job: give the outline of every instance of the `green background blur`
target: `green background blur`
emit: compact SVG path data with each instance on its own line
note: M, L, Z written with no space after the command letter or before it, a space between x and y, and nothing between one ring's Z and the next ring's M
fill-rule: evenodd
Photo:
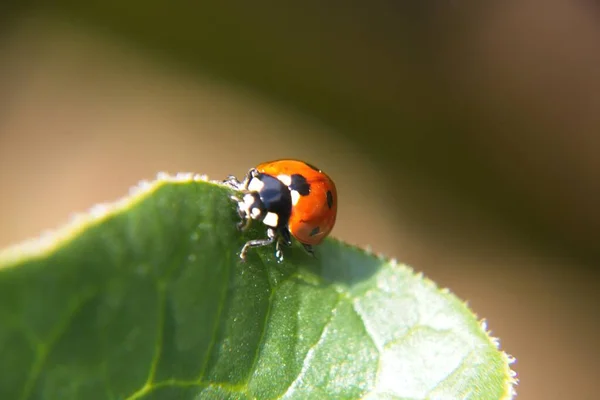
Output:
M284 157L302 158L324 169L336 180L340 194L340 214L333 236L399 258L460 295L483 318L508 352L518 358L519 399L593 399L596 392L600 246L600 111L600 9L593 2L535 1L508 2L418 1L253 2L57 1L50 7L46 2L6 0L0 10L0 247L22 240L66 221L70 213L122 196L140 179L152 179L158 171L195 171L219 180L232 172L240 176L257 162Z

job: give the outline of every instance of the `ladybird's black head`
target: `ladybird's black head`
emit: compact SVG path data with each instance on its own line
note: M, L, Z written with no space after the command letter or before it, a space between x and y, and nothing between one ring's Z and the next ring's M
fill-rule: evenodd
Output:
M270 175L264 174L260 174L254 179L258 179L262 182L262 186L258 191L259 197L265 212L263 222L267 225L276 228L280 228L287 227L291 215L292 207L292 201L290 191L280 180Z

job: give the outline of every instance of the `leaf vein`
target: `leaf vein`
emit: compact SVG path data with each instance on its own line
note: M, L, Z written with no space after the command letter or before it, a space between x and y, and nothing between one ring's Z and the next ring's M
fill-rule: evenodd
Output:
M336 312L341 302L344 297L338 292L338 298L332 309L328 319L323 326L318 338L315 343L311 345L307 351L305 356L302 362L302 367L296 378L291 383L285 392L280 396L276 399L281 399L287 396L290 391L293 391L301 378L306 372L310 363L310 360L314 357L314 353L316 349L320 344L326 336L326 333L332 322Z
M428 391L427 396L428 398L432 392L450 378L460 372L465 368L466 364L465 365L465 360L473 354L475 350L471 350L470 352L466 354L453 370L449 371L450 372L433 387Z
M277 288L272 286L270 279L267 278L267 282L269 286L269 291L270 291L266 313L264 318L262 322L262 328L261 335L257 344L252 364L249 370L249 375L246 380L246 386L248 384L256 370L260 353L266 339L266 333L269 319L271 315L273 299ZM265 272L269 265L260 257L259 257L263 265Z
M213 331L208 345L206 351L200 372L197 379L198 382L202 381L209 363L212 351L216 343L224 307L226 302L228 289L230 284L231 274L234 263L231 262L231 253L227 247L223 245L223 252L226 256L226 262L223 264L228 266L227 270L227 274L225 278L220 300L218 303L218 309L217 314L215 317L215 321ZM220 243L225 243L225 241L220 241Z
M20 399L24 400L28 399L34 386L40 375L45 362L53 347L63 334L67 331L77 312L98 293L99 289L89 289L83 293L68 305L66 313L60 321L55 326L46 343L40 343L37 347L37 356L23 389Z

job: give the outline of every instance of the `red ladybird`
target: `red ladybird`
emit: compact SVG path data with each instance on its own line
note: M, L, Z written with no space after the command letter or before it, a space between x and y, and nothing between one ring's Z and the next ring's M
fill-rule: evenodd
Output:
M313 245L319 244L332 230L336 221L337 207L337 194L334 182L319 169L305 162L291 159L284 159L263 163L250 170L242 182L231 176L224 182L245 194L242 199L232 197L238 204L238 212L242 220L237 226L244 231L252 220L258 220L267 226L267 238L248 241L242 249L240 256L243 260L249 248L264 246L276 243L276 256L280 261L284 258L280 248L281 243L290 246L292 236L299 241L310 254L314 254Z

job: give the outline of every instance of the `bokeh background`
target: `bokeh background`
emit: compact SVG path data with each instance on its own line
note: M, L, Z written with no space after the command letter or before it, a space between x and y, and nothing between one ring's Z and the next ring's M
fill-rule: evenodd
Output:
M464 298L500 339L502 348L517 358L519 399L597 399L600 253L600 8L595 1L526 0L509 2L347 0L343 1L261 2L57 1L53 2L5 0L0 7L0 246L6 246L65 223L71 213L120 197L141 179L151 179L159 172L194 171L218 180L233 172L238 176L260 161L286 157L303 158L334 176L341 198L335 237L398 258Z

